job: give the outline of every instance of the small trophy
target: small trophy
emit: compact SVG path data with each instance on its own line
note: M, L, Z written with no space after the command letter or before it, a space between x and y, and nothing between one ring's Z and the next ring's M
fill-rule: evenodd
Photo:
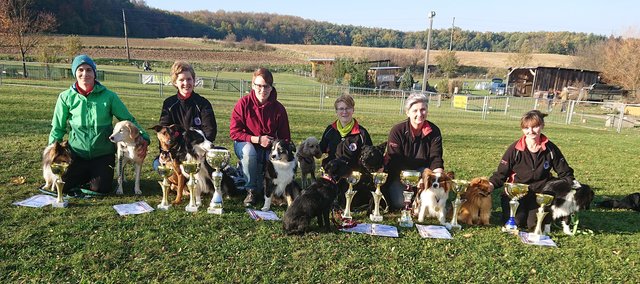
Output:
M161 203L157 206L157 209L161 210L165 210L165 211L169 209L171 205L168 201L168 192L170 188L170 184L168 181L168 177L172 176L173 169L171 166L167 165L159 165L157 170L159 174L163 179L162 181L159 181L162 190L162 194L163 194Z
M528 185L519 183L505 183L504 187L507 194L511 199L509 203L510 209L510 216L507 222L503 228L503 231L505 232L518 233L518 227L515 221L515 215L519 204L518 200L526 195L528 191Z
M214 170L212 173L212 178L214 186L214 191L212 199L209 207L208 208L207 212L211 214L217 214L219 215L223 213L223 207L222 188L221 184L223 175L222 169L229 164L230 155L228 150L224 149L210 149L206 155L206 159L209 164Z
M536 193L536 201L539 205L538 212L536 213L537 221L535 229L533 234L528 237L538 241L544 236L544 232L542 230L542 223L544 218L549 212L545 212L544 208L551 203L554 198L554 196L548 194Z
M380 213L380 200L385 198L384 197L380 189L381 185L385 183L388 175L387 173L379 172L372 173L374 183L376 186L375 192L372 192L374 200L375 208L374 206L374 211L370 216L370 220L374 222L380 222L383 220L383 216ZM386 203L386 198L385 201Z
M63 196L62 193L65 182L62 180L62 176L66 173L69 165L68 163L63 162L61 163L53 163L51 166L52 174L56 175L56 179L55 183L57 191L57 197L56 201L52 205L53 207L58 208L65 208L68 206L68 202L63 200Z
M352 174L345 180L349 183L349 187L345 194L346 200L344 213L342 214L342 218L345 219L351 220L352 219L351 210L351 206L352 200L354 196L356 193L353 189L353 185L357 184L359 181L361 177L361 173L357 171L353 171Z
M411 213L411 204L412 198L414 194L413 187L417 186L421 177L421 173L419 171L411 170L403 170L400 175L401 182L407 186L406 190L403 191L404 203L404 208L401 216L398 220L400 226L405 227L413 227L414 224L412 220Z
M453 186L453 190L456 194L456 199L452 202L453 208L453 213L451 223L451 228L459 231L462 227L458 223L457 219L462 202L461 198L460 198L462 193L466 192L470 182L466 180L456 179L452 180Z
M189 175L189 180L186 184L189 190L190 194L190 200L189 204L185 207L185 211L190 212L197 212L198 208L196 201L196 197L197 191L196 186L197 182L194 175L200 170L198 161L186 161L182 163L182 167L184 172Z

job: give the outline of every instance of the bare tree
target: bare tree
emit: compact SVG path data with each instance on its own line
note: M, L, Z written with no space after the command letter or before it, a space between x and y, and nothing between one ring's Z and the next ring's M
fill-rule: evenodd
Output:
M588 70L599 71L603 65L605 60L603 54L604 48L607 43L603 41L579 47L576 51L572 60L571 65L573 68L582 69Z
M603 53L605 59L601 69L603 77L610 83L618 84L634 93L636 98L638 98L638 89L640 89L640 57L637 56L640 54L640 39L631 37L623 39L609 39L604 46Z
M531 49L528 45L528 41L527 43L523 44L518 52L510 54L507 59L509 65L513 67L524 67L530 64L533 59L533 57Z
M55 29L56 25L56 20L53 14L44 12L37 12L32 9L32 0L0 0L0 32L4 37L10 46L16 46L20 49L20 53L23 64L23 76L26 77L28 76L26 69L26 54L32 49L40 44L45 38L44 33Z

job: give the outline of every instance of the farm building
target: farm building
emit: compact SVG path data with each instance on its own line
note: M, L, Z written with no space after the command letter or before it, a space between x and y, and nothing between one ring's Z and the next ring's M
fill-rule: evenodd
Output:
M516 96L533 96L540 92L557 91L561 90L565 87L580 89L599 82L599 72L587 70L552 67L539 67L529 67L509 68L509 72L507 76L507 86L508 94Z
M393 89L397 88L396 82L402 67L372 67L368 69L368 77L373 81L376 88Z

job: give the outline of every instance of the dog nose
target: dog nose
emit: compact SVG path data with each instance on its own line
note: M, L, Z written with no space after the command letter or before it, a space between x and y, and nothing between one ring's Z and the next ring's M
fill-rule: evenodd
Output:
M114 142L114 138L115 137L111 136L109 138L110 141Z

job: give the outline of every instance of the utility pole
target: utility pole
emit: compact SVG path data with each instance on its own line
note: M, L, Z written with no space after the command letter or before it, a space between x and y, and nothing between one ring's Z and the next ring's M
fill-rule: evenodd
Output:
M455 17L453 17L452 24L451 32L450 47L449 51L452 51L452 45L453 39L454 29Z
M122 9L122 13L124 26L124 34L126 47L127 59L129 63L131 61L129 49L127 31L127 27L125 14L124 9Z
M437 14L433 11L431 11L428 18L429 18L430 22L428 34L426 52L425 56L424 71L423 81L422 88L422 92L425 92L426 90L428 75L428 69L429 55L431 38L432 28L433 18Z

